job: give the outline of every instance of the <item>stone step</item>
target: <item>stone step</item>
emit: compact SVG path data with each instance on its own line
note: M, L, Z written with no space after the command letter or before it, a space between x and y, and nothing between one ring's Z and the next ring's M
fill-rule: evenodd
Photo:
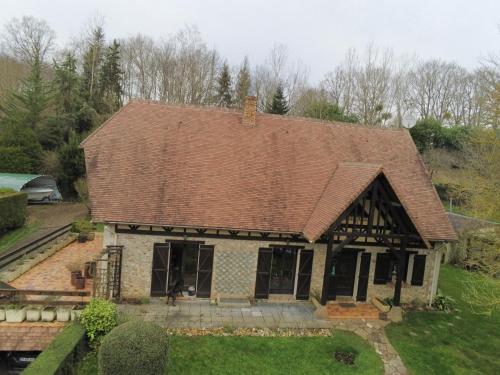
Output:
M221 298L218 303L218 306L225 307L230 307L239 308L250 307L251 305L249 300L248 299L240 298L242 299L234 298Z

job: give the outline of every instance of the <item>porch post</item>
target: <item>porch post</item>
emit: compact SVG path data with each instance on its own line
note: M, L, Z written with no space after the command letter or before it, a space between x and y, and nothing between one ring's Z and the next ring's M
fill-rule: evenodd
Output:
M396 284L395 287L393 302L395 306L400 306L401 291L402 283L403 271L406 266L406 254L407 234L401 240L399 258L397 264Z
M328 240L326 252L325 267L324 271L323 284L322 290L321 301L320 300L321 305L326 305L327 300L328 286L328 276L331 271L332 256L333 238L333 234L329 233L328 236Z

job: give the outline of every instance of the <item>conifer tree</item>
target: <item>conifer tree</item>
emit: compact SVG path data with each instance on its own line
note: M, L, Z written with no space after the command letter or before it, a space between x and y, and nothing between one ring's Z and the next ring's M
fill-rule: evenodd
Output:
M271 105L270 105L266 108L266 112L268 113L275 114L284 115L288 113L289 109L287 101L284 95L283 89L281 84L279 84L273 97Z
M244 104L246 96L248 95L251 84L250 70L249 65L248 59L246 56L240 68L237 79L235 96L236 103L239 108L242 108Z
M228 107L232 105L231 84L231 75L227 63L224 63L222 69L218 78L217 79L217 87L216 102L218 106L224 107Z
M96 109L101 105L101 99L100 95L101 91L99 87L100 70L102 64L104 49L104 42L105 42L103 29L99 26L94 29L92 33L92 38L89 43L86 51L83 57L83 72L81 89L82 87L82 96L90 106Z
M113 113L121 107L122 103L122 96L123 92L122 85L122 81L123 73L120 66L120 45L115 39L112 44L107 49L100 74L100 82L101 96L103 104L103 111L108 114Z

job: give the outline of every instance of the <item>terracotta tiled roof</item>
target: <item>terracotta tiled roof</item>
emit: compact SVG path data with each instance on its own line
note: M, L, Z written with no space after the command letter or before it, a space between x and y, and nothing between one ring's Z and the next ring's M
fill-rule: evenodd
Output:
M368 186L377 176L382 171L382 166L376 164L354 163L343 163L339 163L310 216L303 230L304 237L314 241L324 233L328 228Z
M2 322L0 325L0 351L44 351L50 343L64 327L66 323L57 322L31 323L27 322L19 323L10 323Z
M242 125L242 113L212 108L167 105L147 102L131 102L82 143L85 153L93 220L100 222L120 222L124 223L304 233L308 239L325 225L324 219L318 219L317 227L308 222L321 200L330 200L323 194L336 187L328 185L336 168L346 168L352 173L354 167L338 166L344 162L356 162L381 166L402 203L426 240L448 240L456 238L409 133L405 130L386 130L361 126L319 122L309 119L257 114L255 126ZM365 166L355 173L358 182L365 180L364 173L373 174L373 167ZM338 178L347 190L349 181ZM351 197L355 192L347 192L344 197ZM346 202L340 202L337 207L343 207Z

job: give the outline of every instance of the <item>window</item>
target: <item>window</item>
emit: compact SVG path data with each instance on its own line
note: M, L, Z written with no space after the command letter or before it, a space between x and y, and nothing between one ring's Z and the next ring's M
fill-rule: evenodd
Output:
M385 284L392 281L392 276L396 269L397 261L397 257L391 252L387 252L385 253L378 253L377 255L375 273L374 280L374 284ZM403 275L402 280L405 281L406 279L408 267L409 253L406 253L406 262L405 269L403 269Z
M415 255L414 257L413 272L412 271L411 285L419 286L423 286L424 277L425 271L426 255Z

